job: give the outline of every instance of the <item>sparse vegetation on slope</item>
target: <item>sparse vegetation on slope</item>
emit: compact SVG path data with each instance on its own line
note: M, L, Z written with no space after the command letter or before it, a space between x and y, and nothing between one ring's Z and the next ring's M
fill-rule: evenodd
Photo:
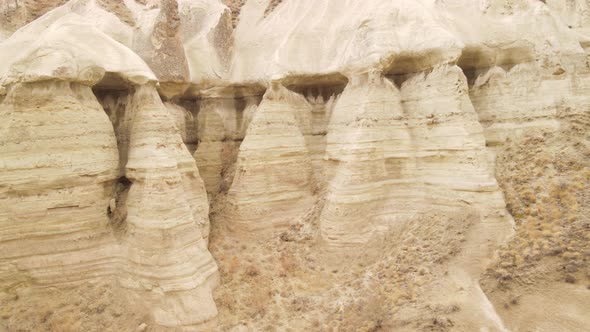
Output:
M470 214L443 215L431 214L410 222L394 232L375 240L370 246L342 251L326 251L312 236L301 234L297 227L276 236L275 240L269 241L246 239L238 237L222 227L214 227L211 236L211 250L219 264L222 277L221 285L215 293L216 302L220 311L219 321L221 330L228 330L237 326L263 331L283 330L288 331L387 331L403 329L409 330L444 331L454 324L451 315L461 309L456 305L434 304L428 299L421 298L424 289L431 287L433 282L448 272L447 262L462 250L466 234L475 217ZM410 319L396 314L402 307L415 315Z
M53 332L80 331L94 331L98 332L111 331L134 331L143 324L148 325L153 325L149 310L145 304L131 301L125 295L126 293L119 288L114 280L110 283L106 281L86 282L78 287L21 289L15 288L7 293L0 293L0 331L49 331Z
M583 269L588 267L588 261L590 254L590 215L588 209L590 201L590 123L587 113L571 119L564 119L565 128L557 133L533 132L527 135L519 142L513 142L498 156L496 173L505 193L508 208L516 221L516 234L506 247L499 252L498 263L491 272L501 285L512 282L530 283L541 277L534 272L536 266L548 257L556 257L557 269L561 273L562 281L576 279L582 282L587 281Z
M562 129L556 133L536 131L531 132L518 141L509 142L503 152L498 155L496 172L498 180L504 190L508 208L514 217L516 234L499 252L494 263L484 277L486 291L494 296L497 303L507 311L522 304L521 298L564 289L561 293L545 297L554 299L558 306L560 296L569 297L567 303L575 303L575 297L584 295L576 290L586 288L590 292L590 126L590 113L584 112L562 117ZM525 304L519 307L542 317L544 312ZM552 313L557 316L554 320L565 319L566 315L562 313ZM579 329L573 325L571 331ZM572 113L569 109L563 113ZM586 300L586 308L590 305ZM545 317L549 322L552 318Z

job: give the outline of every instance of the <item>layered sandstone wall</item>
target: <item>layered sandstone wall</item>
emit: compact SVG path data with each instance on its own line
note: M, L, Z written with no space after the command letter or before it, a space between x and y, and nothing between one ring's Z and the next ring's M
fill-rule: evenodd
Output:
M480 1L285 0L281 1L161 0L138 1L75 0L32 2L0 2L0 44L0 265L0 294L113 281L130 300L145 303L157 328L203 329L229 325L215 320L220 305L221 316L250 320L255 331L273 314L284 315L284 300L301 310L315 286L325 295L317 301L340 303L339 314L374 279L373 273L395 257L400 265L396 276L377 274L382 286L394 281L410 287L403 298L383 300L389 310L424 293L441 302L436 285L455 296L462 313L444 311L466 330L519 326L511 315L505 325L478 283L486 266L514 230L522 235L522 217L508 213L504 196L508 181L498 170L506 172L506 152L531 135L558 136L588 114L590 83L587 1L486 0ZM224 266L221 294L239 293L276 270L279 278L305 280L297 262L306 261L309 275L322 275L349 294L321 285L295 287L274 279L265 280L269 290L239 304L213 294L219 282L218 267L208 247L211 240L215 258ZM377 252L385 238L398 239L403 233L418 237L421 248L411 246L413 239L401 239L400 247L383 246L391 256L368 255L377 259L364 276L339 275L338 270L354 271L354 267L331 264L352 252ZM400 256L410 248L435 272L411 270ZM445 238L449 245L429 243L442 226ZM417 316L441 304L418 303ZM242 306L258 308L253 316L241 317ZM437 317L432 324L447 328L454 325ZM293 325L309 329L310 315ZM236 281L244 263L246 280ZM435 246L441 255L428 253ZM330 328L318 322L317 330ZM336 272L327 277L323 268ZM496 179L505 179L502 189Z
M107 24L116 20L121 27L127 24L95 1L71 1L25 27L6 40L1 71L3 88L1 108L6 120L2 128L2 253L2 289L11 292L19 292L25 288L70 287L81 284L114 282L113 288L120 289L134 302L145 303L153 320L160 326L195 326L211 319L217 314L211 291L218 282L217 266L207 248L210 227L207 194L194 159L186 146L186 129L180 126L162 100L156 86L156 79L169 74L153 71L130 47L132 43L131 29L114 32L99 24L87 24L88 16Z

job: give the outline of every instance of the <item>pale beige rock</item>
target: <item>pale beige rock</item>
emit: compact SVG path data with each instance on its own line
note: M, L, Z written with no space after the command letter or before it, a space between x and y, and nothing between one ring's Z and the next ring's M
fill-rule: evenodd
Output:
M305 115L302 125L305 130L305 138L307 147L309 151L313 167L314 175L318 185L322 190L325 186L325 176L324 172L327 167L325 158L328 127L333 110L337 100L337 96L341 91L340 87L328 87L324 89L320 88L316 90L307 88L302 92L306 97L312 108L311 113L311 119L309 119L309 113ZM311 121L311 129L309 126L309 121Z
M197 127L197 123L196 118L192 109L193 104L182 105L169 102L164 103L168 112L174 121L176 127L181 137L183 142L189 150L194 152L196 146L198 142ZM189 109L185 108L186 105Z
M233 39L233 35L230 10L218 0L179 0L179 6L181 21L184 28L182 38L190 74L190 81L198 84L211 85L227 78L229 69Z
M125 167L128 158L129 144L129 137L127 129L126 131L125 110L128 103L129 97L126 91L96 91L97 98L112 124L116 137L119 158L118 171L119 176L124 176L125 172Z
M44 286L83 281L115 273L117 262L117 254L107 212L117 174L118 157L116 140L111 124L89 87L75 83L61 82L39 82L35 83L21 83L11 86L0 108L3 118L0 130L2 141L0 146L0 258L2 289L22 282L24 286Z
M402 177L391 174L385 165L390 154L403 153L404 145L398 142L409 142L408 131L400 120L402 113L399 93L393 83L383 78L379 71L364 75L354 76L340 97L334 109L328 130L326 157L330 162L328 166L328 191L320 222L323 239L334 245L350 245L366 243L375 232L374 219L380 215L380 211L388 199L388 179L394 181Z
M83 282L97 278L119 275L122 286L133 290L137 301L148 301L158 324L169 326L198 324L215 316L216 310L210 293L217 282L217 267L206 247L209 225L206 193L195 164L158 95L153 87L139 87L127 106L117 138L128 137L127 143L119 146L129 148L124 174L131 182L126 190L114 200L115 181L119 173L119 159L115 134L106 114L88 87L72 82L23 83L12 86L1 106L8 116L1 135L11 140L3 142L2 201L2 239L3 289L24 282L21 286L50 286ZM168 124L162 132L160 124L164 121ZM123 220L116 220L120 214L124 214Z
M558 75L544 74L532 64L520 64L506 71L498 67L492 68L478 76L470 92L471 97L485 131L486 139L489 145L493 147L501 147L507 139L517 140L530 130L536 129L551 132L557 132L560 128L560 118L567 114L575 113L586 107L590 101L587 96L589 74L586 68L579 68L571 72L563 72Z
M419 178L417 189L421 194L426 209L442 210L473 209L479 212L480 223L473 226L478 230L479 243L487 244L470 251L472 255L479 251L482 263L471 267L467 264L463 268L471 271L471 277L475 279L485 266L485 259L491 257L494 251L512 232L513 220L507 213L502 193L494 176L493 169L488 163L484 131L469 97L466 79L459 67L442 66L426 74L418 74L404 82L401 89L403 108L413 126L410 132L414 149L415 162L412 166Z
M439 62L448 62L458 59L463 43L440 23L435 11L436 7L433 1L369 1L305 0L301 1L286 1L263 20L267 2L248 1L242 9L240 20L236 30L231 79L237 81L297 75L313 75L372 69L385 70L396 57L398 70L410 69L417 70L425 69ZM263 45L258 40L259 36L265 36Z
M67 79L80 75L85 67L77 68L75 73L47 73L47 69L56 70L51 64L62 65L71 62L84 63L86 57L91 64L130 79L135 83L141 83L136 76L144 76L151 80L157 77L160 82L159 90L166 98L181 94L188 88L190 82L201 84L210 84L226 77L229 66L232 39L231 16L229 9L218 0L185 1L169 0L156 4L108 0L71 0L35 20L12 35L8 31L0 34L0 41L5 40L6 52L1 53L0 77L15 61L31 52L47 52L52 49L58 49L51 57L42 59L43 72L37 73L31 68L27 69L27 77L33 76L50 77L68 74ZM129 60L129 55L124 56L119 48L112 45L104 45L104 34L120 43L147 62L150 69L146 69L144 62L134 63L135 59ZM49 9L57 4L34 4L23 7L6 9L5 15L29 15L24 12L40 6ZM71 46L90 45L82 49ZM17 75L25 75L21 67ZM20 61L29 63L32 59L24 59Z
M426 75L418 74L403 83L401 95L395 86L378 72L353 78L336 105L329 129L326 157L336 163L328 165L329 191L321 222L323 238L335 245L342 245L366 242L376 232L387 231L394 222L402 222L432 209L441 211L456 209L464 204L477 205L480 210L491 209L493 215L504 214L504 202L488 165L483 132L468 96L466 81L459 68L443 66ZM499 224L498 228L511 229L507 219L505 225Z
M18 29L23 26L38 18L47 12L67 2L67 0L41 0L33 1L29 0L21 1L14 1L7 0L0 2L0 15L2 18L0 21L0 41L8 37Z
M198 146L194 154L195 159L203 177L208 192L211 198L215 197L221 190L226 192L229 187L224 178L226 177L233 178L229 168L235 163L237 150L246 133L248 127L257 108L258 97L248 97L237 99L221 96L217 98L208 98L198 102L197 120Z
M208 191L211 195L216 194L219 190L221 181L223 164L222 152L224 143L223 142L226 136L223 118L216 110L216 103L212 100L208 100L200 104L197 120L198 122L198 128L199 144L194 155L198 166L201 172Z
M178 10L178 5L177 0L161 0L158 15L153 24L153 29L150 34L137 34L134 43L134 48L142 57L154 72L160 82L160 90L163 95L170 97L183 93L188 86L187 82L189 78L188 66L183 47L180 34L181 22Z
M300 123L297 118L303 118L300 114L311 114L311 107L303 97L287 90L278 82L273 82L255 113L239 150L234 179L227 195L226 221L232 228L252 231L286 227L299 221L313 205L314 182L311 162Z
M554 95L549 91L566 90L561 85L568 82L561 77L554 79L543 79L542 75L533 64L520 64L507 71L499 67L494 67L478 77L470 92L472 101L478 112L481 123L485 129L486 139L491 146L501 145L507 139L514 139L519 137L527 130L533 128L540 128L554 131L560 126L557 119L559 96Z
M0 215L0 330L87 330L107 326L155 330L361 330L414 331L418 330L497 331L515 329L583 331L588 324L584 302L587 243L587 145L584 140L590 103L590 72L587 53L590 41L588 0L467 0L245 0L13 0L0 2ZM84 293L90 284L88 295L79 305L62 306L60 298L38 301L45 294ZM122 290L106 305L100 289ZM130 302L143 304L122 315L118 308ZM217 293L218 269L213 257L221 264L222 282ZM64 310L84 306L70 318ZM546 284L522 289L536 279ZM549 182L529 181L532 176ZM100 320L87 318L96 312Z
M207 248L206 239L209 232L208 207L205 190L194 161L184 145L154 86L138 86L132 97L125 113L129 138L129 157L124 171L131 184L126 201L127 206L126 235L123 242L129 262L125 270L128 276L122 279L123 286L135 290L139 299L145 299L151 302L156 323L166 326L180 326L195 325L216 316L216 309L211 296L212 287L217 283L217 267Z
M157 80L150 68L132 51L96 26L89 24L85 16L104 13L106 24L112 24L109 19L118 20L113 15L95 7L88 1L76 0L52 11L18 31L2 43L3 51L0 55L0 85L7 85L17 82L31 82L56 78L92 85L103 79L105 73L112 73L129 82L140 84ZM123 27L120 31L127 31L128 27ZM131 38L130 32L125 38Z
M581 34L585 34L587 37L590 26L590 6L588 2L584 0L563 1L555 0L548 0L546 3L553 13L560 16L568 25L568 27L575 29ZM587 45L588 40L585 38L583 45Z

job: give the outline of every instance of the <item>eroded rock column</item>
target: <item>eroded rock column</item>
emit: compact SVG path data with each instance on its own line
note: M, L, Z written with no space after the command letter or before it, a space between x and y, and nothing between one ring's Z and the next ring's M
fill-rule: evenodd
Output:
M300 125L298 112L311 112L311 107L304 97L289 91L277 82L273 82L271 88L267 91L250 124L243 142L240 146L234 179L227 196L226 216L232 228L244 228L250 230L258 230L280 228L299 222L313 204L314 179L311 161Z
M500 190L488 164L483 131L469 97L465 76L459 68L445 65L426 73L415 74L403 83L400 93L395 86L378 71L354 76L337 103L328 132L326 155L327 161L328 191L321 217L321 235L330 245L340 246L366 243L372 236L392 229L427 212L436 211L448 213L466 208L479 210L490 239L501 239L509 232L510 224L505 212L505 204Z
M488 248L483 257L490 257L499 242L506 238L511 229L511 220L506 211L502 193L488 163L484 131L469 97L466 79L461 69L455 66L442 65L427 73L419 73L405 81L401 89L403 107L405 112L412 117L412 134L416 157L416 172L420 178L420 189L424 196L425 209L444 212L471 209L478 212L482 222L479 236L486 239L481 241Z
M129 142L128 160L125 170L127 178L132 182L127 198L127 232L123 241L128 262L122 281L123 286L133 290L138 299L151 302L155 319L159 324L167 326L183 326L199 324L215 316L217 312L211 294L212 288L217 282L217 267L207 248L208 222L208 205L207 196L194 160L184 145L154 86L137 86L125 113Z
M109 204L118 170L117 144L111 123L89 87L81 84L61 81L45 81L33 83L16 83L10 87L4 100L0 105L1 122L0 131L0 237L0 287L35 285L46 286L80 281L113 274L118 265L115 242L107 216Z
M361 244L367 242L379 226L377 220L396 218L396 214L387 215L382 213L392 194L391 185L403 179L407 169L410 146L409 132L401 120L403 115L399 92L393 83L383 77L379 71L353 76L336 104L328 130L327 145L326 149L328 189L325 205L321 215L321 233L324 240L335 246Z

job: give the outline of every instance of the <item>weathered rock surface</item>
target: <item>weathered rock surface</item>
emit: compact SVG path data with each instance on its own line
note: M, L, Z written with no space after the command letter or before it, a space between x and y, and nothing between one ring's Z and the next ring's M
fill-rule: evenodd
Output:
M141 86L133 93L125 115L128 124L129 146L128 159L124 173L131 183L126 199L126 228L123 244L129 263L125 269L127 276L122 279L123 286L138 291L138 300L149 300L152 304L156 322L165 326L181 326L194 325L212 318L217 314L211 295L211 289L216 283L217 267L207 248L207 238L209 231L208 208L205 189L194 160L182 142L155 88L151 86Z
M334 244L359 243L367 242L375 232L388 230L391 226L433 209L442 211L459 208L464 204L477 207L482 213L482 219L496 219L494 232L500 240L511 229L505 217L503 199L487 161L483 131L469 99L466 79L459 68L442 66L427 74L416 74L404 82L400 93L393 83L376 72L353 78L336 105L329 129L326 156L335 162L332 178L329 182L329 191L321 222L323 237Z
M89 87L74 83L49 81L51 82L19 83L11 86L1 106L3 120L0 129L2 139L1 150L2 159L0 212L2 289L37 285L48 286L82 281L115 273L117 259L114 237L111 232L107 211L111 194L118 176L118 158L115 134L108 118Z
M227 206L225 210L227 222L236 228L244 228L252 231L285 227L295 223L304 216L313 204L314 183L311 160L306 145L302 127L311 128L311 107L304 97L289 91L274 81L264 96L250 123L238 153L234 178L227 195Z
M105 330L107 325L122 330L258 330L291 328L296 330L501 331L524 329L583 331L587 324L588 247L587 122L590 99L590 4L585 0L443 0L392 1L319 0L5 0L0 4L0 330ZM65 296L76 298L76 303L62 304Z

